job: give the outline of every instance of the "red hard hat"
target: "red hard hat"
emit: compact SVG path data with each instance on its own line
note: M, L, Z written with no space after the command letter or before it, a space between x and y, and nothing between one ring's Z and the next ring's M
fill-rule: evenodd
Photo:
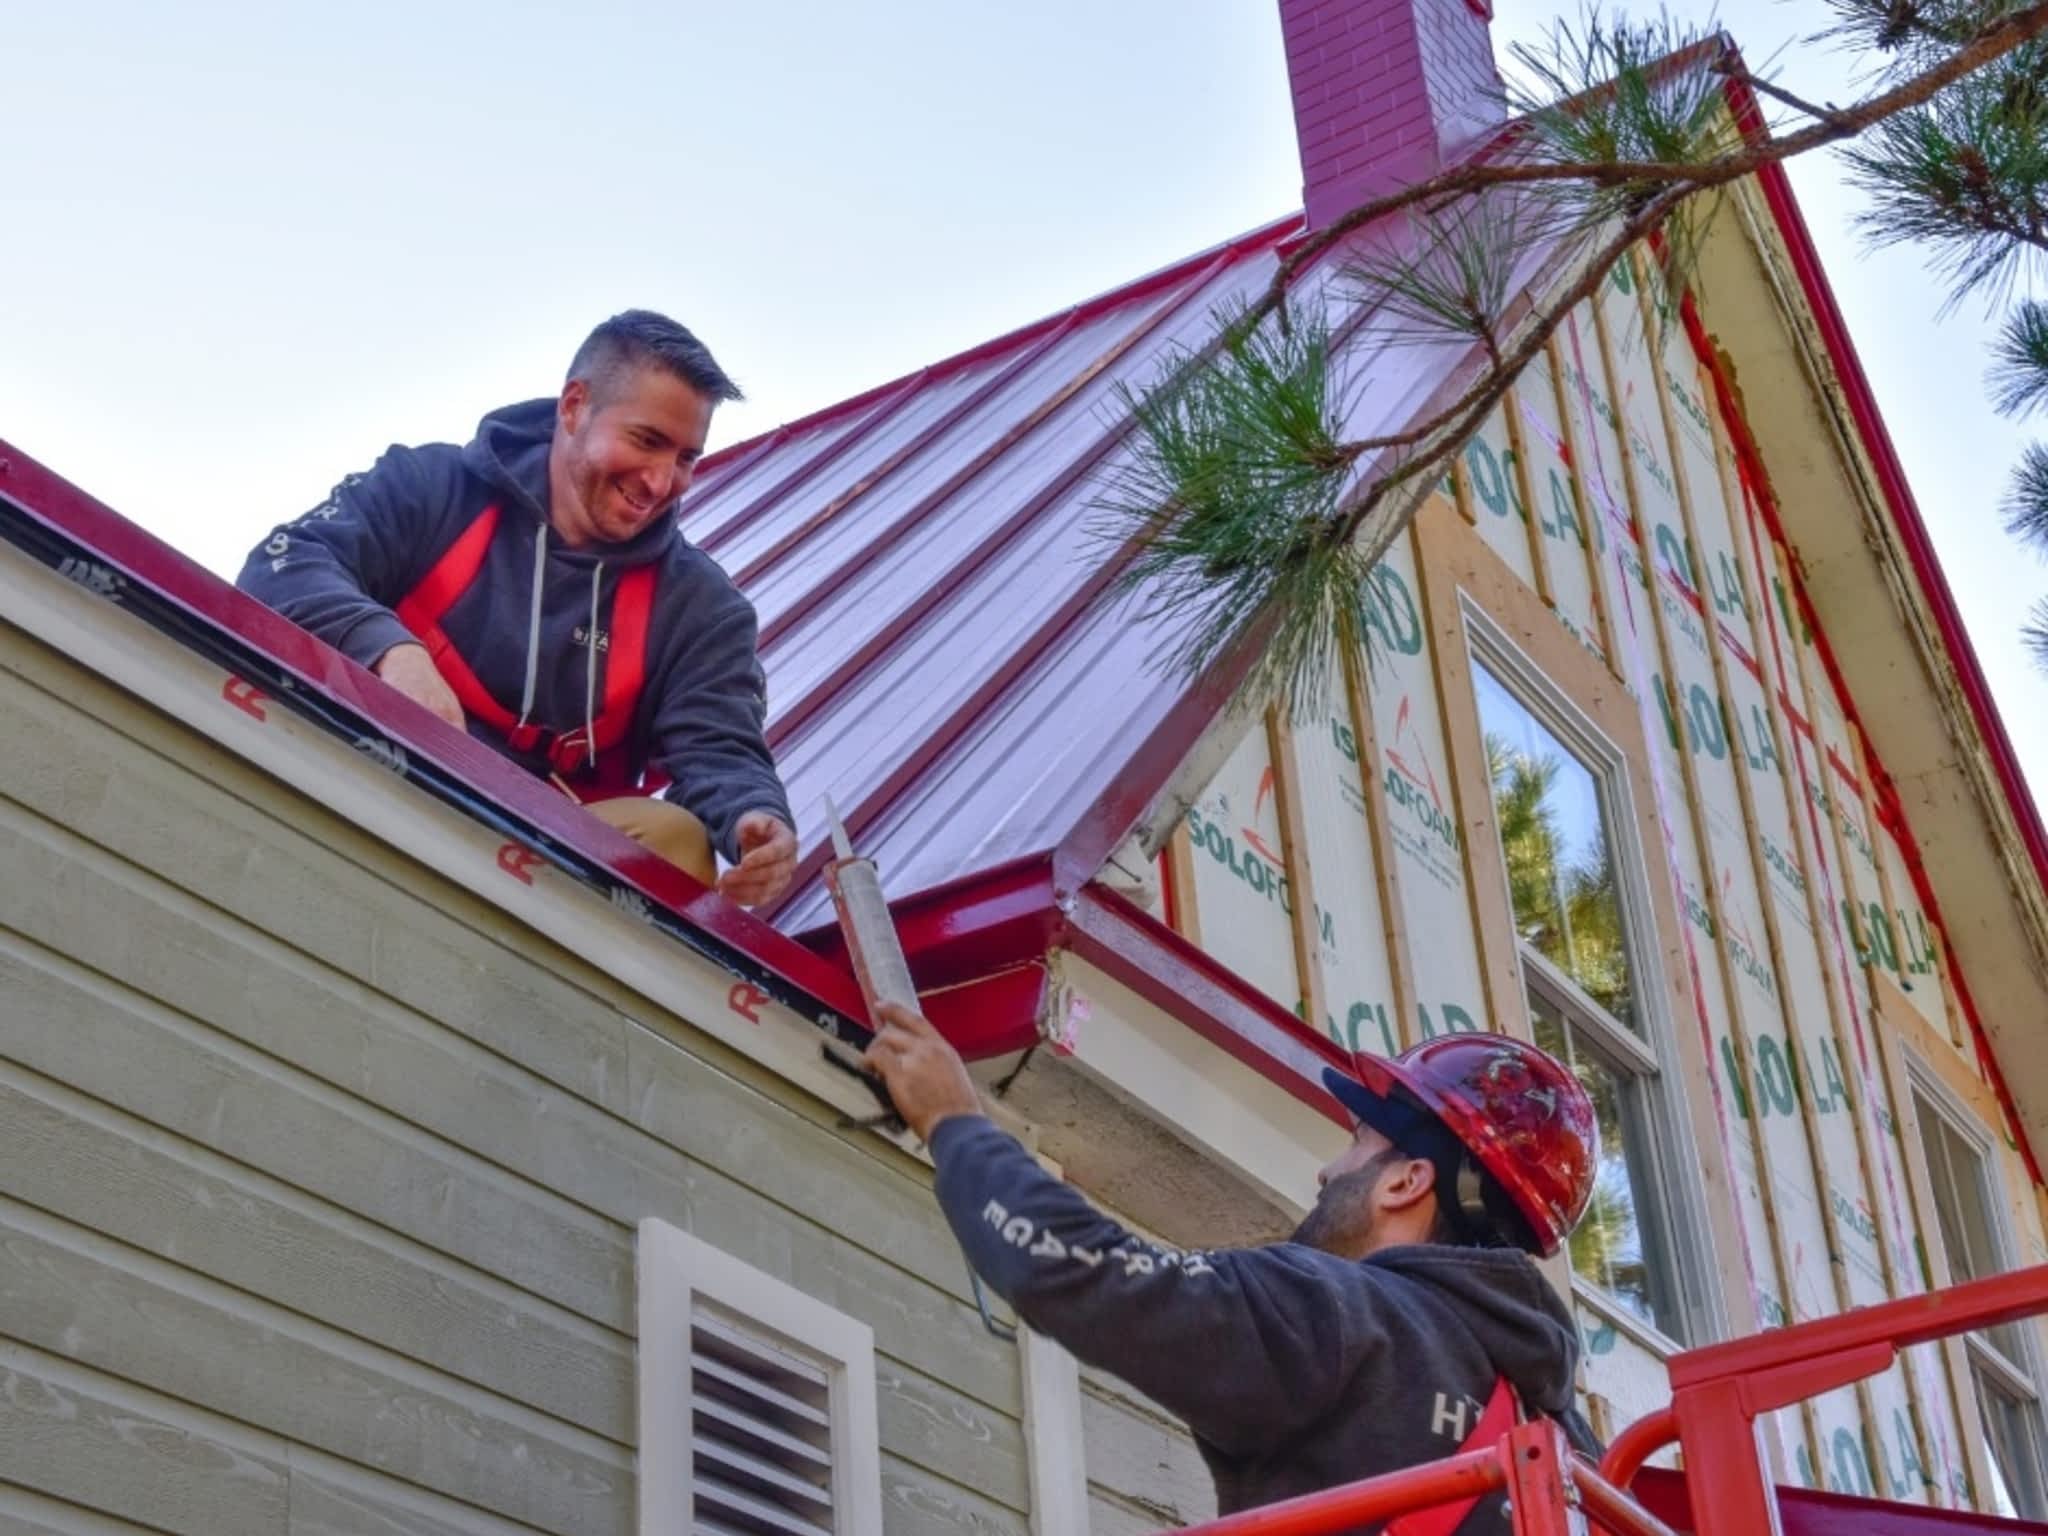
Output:
M1387 1122L1389 1106L1420 1106L1447 1127L1486 1173L1492 1176L1527 1221L1542 1255L1554 1253L1582 1216L1590 1200L1596 1171L1598 1133L1593 1105L1583 1086L1565 1064L1530 1043L1500 1034L1462 1033L1436 1037L1389 1059L1358 1055L1353 1078L1326 1068L1324 1079L1334 1096L1361 1119L1399 1141Z

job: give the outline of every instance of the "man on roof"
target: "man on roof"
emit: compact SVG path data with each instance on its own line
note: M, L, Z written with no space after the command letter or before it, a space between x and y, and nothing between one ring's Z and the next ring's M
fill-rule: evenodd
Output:
M1388 1061L1359 1057L1357 1077L1326 1070L1324 1085L1357 1122L1352 1144L1321 1172L1318 1202L1286 1243L1200 1254L1162 1248L1135 1236L1043 1169L1021 1145L986 1118L961 1059L925 1019L887 1004L867 1059L935 1160L938 1201L974 1267L1027 1324L1090 1364L1118 1375L1186 1421L1214 1477L1219 1512L1229 1514L1490 1445L1523 1413L1557 1418L1580 1449L1597 1449L1573 1402L1577 1347L1572 1315L1533 1259L1556 1252L1589 1202L1598 1151L1593 1105L1565 1065L1525 1042L1490 1033L1441 1036ZM1405 1516L1385 1528L1389 1536L1470 1536L1507 1530L1498 1495L1449 1510Z
M674 512L702 453L715 406L742 394L689 329L653 311L630 310L599 324L575 354L560 394L489 413L468 446L391 447L368 472L348 475L319 507L276 530L251 553L237 583L434 713L567 791L603 819L744 905L766 904L788 887L798 850L787 800L764 736L765 692L754 609L712 559L681 537Z

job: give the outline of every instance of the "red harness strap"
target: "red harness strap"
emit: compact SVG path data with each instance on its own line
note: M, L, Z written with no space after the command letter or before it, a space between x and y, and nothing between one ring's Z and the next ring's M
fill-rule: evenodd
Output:
M1478 1505L1482 1496L1475 1496L1453 1504L1438 1506L1401 1516L1384 1527L1383 1536L1451 1536ZM1459 1454L1493 1446L1514 1427L1517 1419L1515 1395L1506 1378L1499 1378L1475 1427L1459 1447Z
M562 734L529 722L524 724L491 694L453 644L440 621L474 582L486 558L500 518L495 503L479 514L396 608L397 617L420 640L465 711L503 736L516 752L543 752L556 772L601 793L629 793L637 776L623 760L623 749L645 681L646 642L651 620L657 568L651 564L631 568L615 587L602 705L587 739L582 726Z

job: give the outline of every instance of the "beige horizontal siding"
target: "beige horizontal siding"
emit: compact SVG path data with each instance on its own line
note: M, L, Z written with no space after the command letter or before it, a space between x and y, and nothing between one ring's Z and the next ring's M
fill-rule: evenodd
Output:
M633 1225L662 1217L865 1321L877 1336L885 1516L891 1533L1029 1531L1016 1352L980 1328L961 1260L914 1162L833 1125L830 1113L476 900L13 631L0 628L0 1450L0 1530L392 1533L625 1532L633 1527Z

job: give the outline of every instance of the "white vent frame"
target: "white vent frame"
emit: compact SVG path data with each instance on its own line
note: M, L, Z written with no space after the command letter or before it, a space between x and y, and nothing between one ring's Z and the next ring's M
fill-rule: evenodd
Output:
M638 1536L691 1536L695 1469L692 1455L650 1455L650 1447L689 1447L693 1426L690 1327L699 1295L776 1338L783 1346L815 1363L829 1376L835 1536L882 1536L878 1409L872 1328L665 1221L650 1218L639 1223L636 1255L638 1348Z

